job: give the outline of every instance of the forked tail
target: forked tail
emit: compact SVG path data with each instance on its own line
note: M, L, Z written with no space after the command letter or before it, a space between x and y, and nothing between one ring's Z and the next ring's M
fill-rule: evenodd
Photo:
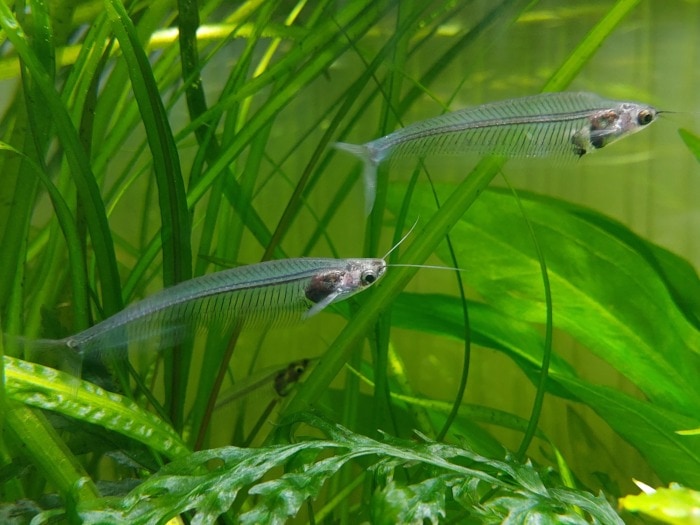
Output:
M81 357L75 349L69 347L66 339L29 339L22 336L18 336L6 334L0 334L3 339L3 343L5 347L11 349L13 354L18 353L23 356L26 360L39 363L46 366L63 370L79 377L81 366Z
M337 142L332 145L338 149L348 152L362 160L364 165L363 176L365 196L365 215L369 215L373 207L376 195L377 171L378 162L370 148L366 145L359 145L341 142Z

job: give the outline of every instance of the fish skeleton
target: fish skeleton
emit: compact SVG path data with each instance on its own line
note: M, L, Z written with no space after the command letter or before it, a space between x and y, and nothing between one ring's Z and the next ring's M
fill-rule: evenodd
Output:
M373 207L376 189L377 167L386 159L474 153L506 157L581 157L642 129L654 121L660 112L651 106L639 103L609 100L592 93L580 92L543 93L543 94L489 103L460 110L411 124L386 136L360 145L340 142L333 144L336 148L353 154L364 162L364 179L367 215Z
M133 342L148 341L150 350L159 350L177 344L196 329L211 324L223 330L256 323L295 322L314 315L328 306L362 291L379 280L384 275L387 265L384 259L369 258L351 259L311 258L297 258L263 262L213 273L185 281L160 291L134 304L77 334L61 339L22 340L27 347L38 348L66 347L75 351L82 357L121 347Z

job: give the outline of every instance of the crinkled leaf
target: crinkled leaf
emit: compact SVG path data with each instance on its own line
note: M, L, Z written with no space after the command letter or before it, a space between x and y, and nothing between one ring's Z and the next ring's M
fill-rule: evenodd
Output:
M484 505L485 516L490 519L485 523L497 523L505 525L519 525L525 523L535 523L545 525L556 525L560 524L573 525L583 525L589 523L583 517L566 511L555 502L544 500L538 500L526 497L521 497L509 495L495 498ZM617 522L612 522L604 525L610 525ZM594 523L601 523L595 519Z
M392 479L386 485L375 492L372 499L372 522L378 524L385 524L390 525L396 523L423 525L427 519L434 525L440 522L440 519L445 517L445 497L447 486L444 476L427 479L417 484L402 486Z
M85 524L111 522L140 524L161 522L187 511L195 510L196 514L192 522L197 524L210 523L230 507L241 489L256 482L271 469L283 463L301 449L329 447L325 442L305 442L299 444L263 449L243 449L229 447L198 452L168 465L140 485L124 498L105 499L83 506L80 510L80 515ZM212 469L208 468L210 463L218 464Z
M306 499L316 497L324 483L344 465L353 456L349 455L343 455L332 457L319 461L301 472L289 472L274 480L262 483L250 489L249 494L257 494L263 496L261 503L252 510L240 516L240 523L254 525L260 523L284 523L286 519L296 514L298 510Z
M422 472L430 472L431 476L406 487L388 484L379 487L386 502L404 501L404 514L397 517L395 504L385 505L385 509L391 509L388 517L375 516L378 521L420 522L424 519L435 520L442 516L446 505L446 487L463 485L483 494L492 487L499 487L499 494L516 494L531 505L546 505L573 516L573 507L547 491L533 466L489 459L462 448L441 443L401 441L392 438L391 443L376 441L310 414L297 415L296 422L305 422L320 429L334 439L303 441L295 444L277 445L256 449L229 447L198 452L167 465L123 498L105 498L83 505L79 510L84 523L102 523L112 521L138 524L164 521L189 510L194 513L192 524L211 523L231 506L237 495L243 489L256 496L251 509L239 517L242 523L279 524L294 516L305 501L316 497L329 477L348 461L363 457L363 469L372 461L389 472L388 479L392 480L391 469L397 466L423 466ZM299 470L285 473L273 480L256 484L272 469L289 465L292 459L302 452L316 452L307 455L309 463ZM591 516L613 511L607 504L601 503L601 508L592 507ZM323 458L315 461L321 451Z
M93 384L76 378L66 373L47 367L10 357L4 356L4 366L6 395L10 399L35 407L59 413L72 418L98 425L138 441L171 458L181 457L187 454L187 448L177 433L163 421L154 415L144 410L128 399L119 395L102 389Z

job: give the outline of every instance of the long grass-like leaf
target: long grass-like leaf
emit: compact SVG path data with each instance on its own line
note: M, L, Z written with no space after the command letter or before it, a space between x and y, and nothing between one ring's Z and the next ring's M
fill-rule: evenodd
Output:
M106 313L114 313L121 308L121 297L119 291L119 281L114 250L103 204L87 157L80 143L76 129L54 88L52 80L28 45L26 36L5 3L0 3L0 24L22 59L49 107L60 139L65 150L67 159L71 167L78 193L85 208L86 217L101 277L102 299Z
M122 52L127 63L134 92L143 120L153 159L154 172L158 187L158 197L161 221L161 240L163 251L163 283L167 286L189 279L192 275L191 233L190 216L185 196L185 188L180 166L179 155L161 97L148 60L139 41L134 27L120 0L112 0L107 3L107 10L120 43ZM186 378L188 374L190 359L182 349L176 347L171 355L165 359L167 396L175 424L179 427L182 421Z
M42 414L23 404L10 401L13 397L8 393L6 406L8 411L4 414L6 430L9 435L12 448L19 452L26 454L26 458L37 466L40 472L55 486L62 496L69 500L85 501L93 499L99 496L97 488L82 466L68 449L57 432ZM6 389L13 380L8 377L12 374L8 369L8 357L5 357Z
M191 277L190 219L185 197L185 190L179 160L179 156L161 98L150 65L139 41L134 27L125 9L119 0L111 0L107 4L109 14L123 54L128 66L134 93L143 119L153 158L154 173L159 186L159 202L161 214L161 237L163 246L164 284L171 285Z

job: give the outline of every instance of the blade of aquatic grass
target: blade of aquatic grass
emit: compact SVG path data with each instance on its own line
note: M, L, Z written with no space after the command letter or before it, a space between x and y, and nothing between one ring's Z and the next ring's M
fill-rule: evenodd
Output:
M87 157L80 143L78 134L63 103L55 90L51 79L27 43L27 38L5 3L0 3L0 25L19 54L51 112L53 122L71 170L81 203L84 207L86 219L100 276L103 307L107 313L113 313L119 310L122 304L119 289L119 278L113 244L102 201Z
M207 105L203 87L199 62L199 51L197 39L197 31L200 25L199 6L197 0L177 0L178 14L178 37L182 75L185 86L185 96L190 117L195 117L207 110ZM207 129L204 125L195 130L195 135L200 144L206 138Z
M163 275L164 285L168 286L191 277L190 219L185 197L185 191L178 153L165 109L149 62L131 19L119 0L109 0L106 7L130 74L131 84L148 139L153 160L154 173L158 186L159 207L161 214L161 240L163 252Z
M560 91L562 86L570 84L582 68L591 58L607 38L616 28L623 19L629 15L640 2L640 0L618 0L603 18L593 27L576 48L563 65L558 68L545 84L543 91Z
M526 223L529 236L535 249L537 261L539 265L542 278L545 303L546 318L545 323L545 337L541 369L531 413L526 431L515 455L520 461L524 460L530 444L536 433L544 401L548 374L552 353L553 309L551 287L545 257L532 223L526 211L522 201L503 173L501 173L516 202L521 215ZM456 255L450 244L450 260L454 261ZM465 295L461 292L463 300Z
M242 167L240 186L235 207L244 218L244 220L234 224L231 232L230 239L225 243L229 245L228 253L230 257L237 259L239 254L244 232L243 223L253 207L253 195L270 135L272 130L273 119L268 124L262 127L250 143L247 159ZM237 108L237 112L228 114L224 133L228 134L234 128L238 133L247 126L247 122L250 117L252 101L252 97L241 101ZM253 72L252 78L258 77L268 69L275 53L281 43L280 39L275 39L268 45ZM279 86L284 86L289 80L289 76L281 78L270 87L272 93L279 91ZM299 13L297 4L284 22L291 25ZM272 14L269 9L260 13L261 22L267 22ZM266 252L276 248L271 239L265 248Z
M154 173L158 188L158 199L160 212L163 280L164 286L170 286L192 277L191 231L190 216L185 196L185 188L180 165L179 156L168 118L152 69L133 24L120 0L109 0L105 5L128 69L133 91L143 122L151 153ZM164 357L166 397L174 425L179 428L182 424L185 389L191 357L190 353L177 345L173 350Z
M28 155L8 155L2 160L2 176L3 194L9 197L0 208L0 237L2 249L0 253L0 309L6 313L5 326L9 333L22 333L21 315L23 308L23 287L17 286L17 281L25 277L24 261L27 248L26 241L30 227L32 206L37 194L38 185L36 177L32 173L31 156L38 159L45 148L50 126L38 126L36 122L45 116L44 109L29 102L40 95L33 85L31 78L22 65L23 74L20 83L24 90L16 92L3 120L14 121L14 126L8 130L6 140L10 143L17 144L22 151L27 151ZM43 60L43 66L53 74L50 49L45 53L43 44L35 44L38 52L38 58ZM46 31L44 13L38 13L39 37ZM18 151L8 144L7 150Z
M237 177L233 166L225 168L218 180L214 183L206 209L206 214L199 246L199 253L210 253L216 225L221 214L222 194L226 193L231 206L239 212L240 220L230 222L231 243L227 240L219 245L226 247L226 252L218 254L225 257L228 252L230 259L238 260L239 239L244 228L251 228L250 219L261 222L240 184L236 181ZM234 66L230 72L220 97L232 92L236 92L245 82L261 38L269 26L272 13L278 4L274 2L268 2L251 10L244 18L240 14L230 17L238 20L238 26L233 29L225 41L234 38L250 16L252 29L245 41L245 48L239 55ZM195 130L199 150L191 171L189 185L193 186L204 171L204 164L212 165L221 154L221 145L216 133L221 115ZM230 131L227 127L228 122L240 120L240 111L235 108L227 113L224 125L222 141L226 142ZM190 120L196 120L209 109L205 104L200 104L195 108L190 103ZM256 235L263 246L269 238L269 232L263 227L264 235ZM204 261L199 260L196 266L196 275L204 272ZM213 58L218 50L214 49L208 56ZM228 181L235 181L235 189ZM191 76L197 72L192 71Z
M130 136L141 120L139 105L135 102L131 87L129 65L125 60L117 60L104 78L96 110L93 138L95 155L93 161L94 171L99 174L105 173L116 155L120 153L126 138ZM167 2L152 2L147 9L140 11L138 23L135 27L138 42L145 42L156 28L170 24L175 15ZM173 65L179 57L176 46L171 46L154 65L154 75L163 87L170 86L179 76L179 69ZM104 38L115 39L115 23L106 8L96 18L94 31ZM109 28L109 32L105 35L104 30Z
M86 279L87 273L81 240L70 208L59 191L50 179L43 171L43 169L28 157L11 146L0 142L0 149L12 152L22 158L32 171L35 178L39 180L48 192L55 213L62 230L65 240L70 263L73 304L73 310L76 326L89 326L89 312L87 308L89 301L88 294L89 286Z
M4 363L6 378L6 397L11 401L59 413L68 417L104 427L143 444L171 459L188 455L188 450L176 432L162 420L156 416L142 409L132 401L122 396L104 390L91 383L76 378L68 374L36 364L6 356Z
M454 60L461 59L467 49L476 44L487 47L492 43L497 41L500 37L518 18L524 11L532 7L538 1L526 0L504 0L489 12L477 23L452 44L448 50L435 60L429 68L403 98L397 113L403 115L407 110L425 91L424 86L428 86L442 74L445 69L449 68ZM422 46L430 43L429 34L418 42L411 51L412 54L417 52Z
M19 403L15 402L10 403L8 398L7 410L4 414L6 426L7 440L17 455L22 455L35 465L37 469L58 491L69 505L73 502L90 500L100 497L100 493L86 471L69 450L57 432L41 413ZM9 358L5 357L6 364Z
M51 80L55 81L56 72L55 51L53 44L53 34L46 4L42 1L30 0L28 6L32 14L32 38L29 42L36 57ZM38 159L43 163L53 127L48 106L41 104L35 104L30 101L41 100L40 88L34 85L31 75L27 75L24 64L21 65L23 87L28 101L26 109L32 129L32 135L38 155ZM17 13L19 23L26 26L25 12L21 11Z
M23 309L23 297L15 293L18 277L24 275L24 264L27 253L26 241L30 225L33 204L36 198L38 186L37 179L29 170L26 157L14 155L3 155L2 172L3 195L7 196L7 203L1 195L0 218L1 235L0 266L0 308L6 315L4 322L5 328L9 333L21 333L21 313ZM17 125L11 132L7 140L19 145L19 148L34 151L33 142L28 133L30 127L26 121L26 113L22 112L18 117Z
M254 94L271 82L294 71L284 88L272 94L266 102L250 119L242 130L226 148L216 163L212 165L188 194L188 201L192 205L200 199L225 167L236 158L255 136L262 129L295 97L298 91L323 72L347 47L346 43L337 39L337 27L332 21L323 21L316 30L308 34L301 43L263 74L247 83L242 89L233 96L220 100L205 114L198 120L212 118L208 113L224 111L233 104ZM344 25L348 24L346 30L355 39L366 32L387 8L387 2L354 2L345 6L337 16L338 22ZM180 134L187 134L201 123L194 121L182 130Z
M237 178L234 166L226 168L219 179L213 184L206 210L199 245L199 253L211 253L211 247L215 234L215 227L219 219L226 220L225 215L229 215L229 209L222 209L223 193L228 186L228 182ZM274 3L269 3L257 13L257 22L253 24L253 33L246 41L244 50L240 53L233 68L229 74L221 96L238 89L245 79L261 34L267 26ZM211 165L220 154L221 148L216 132L220 118L216 118L207 123L206 127L196 128L195 133L199 147L196 159L192 166L189 185L193 185L202 175L205 163ZM240 221L226 221L237 231L241 231L244 226L250 228L248 216L257 214L250 205ZM207 103L190 108L190 120L195 120L208 110ZM217 246L219 256L226 257L226 253L232 253L231 259L237 260L238 243L234 243L235 248L231 248L227 242L218 244L227 248L223 254ZM238 182L235 190L229 193L229 201L234 208L239 209L235 204L243 193ZM205 262L200 259L195 264L195 275L202 275L206 267ZM258 236L258 238L264 245L270 237L266 232L264 240ZM224 137L227 132L224 127ZM202 128L207 133L201 133ZM235 110L228 113L235 114Z

